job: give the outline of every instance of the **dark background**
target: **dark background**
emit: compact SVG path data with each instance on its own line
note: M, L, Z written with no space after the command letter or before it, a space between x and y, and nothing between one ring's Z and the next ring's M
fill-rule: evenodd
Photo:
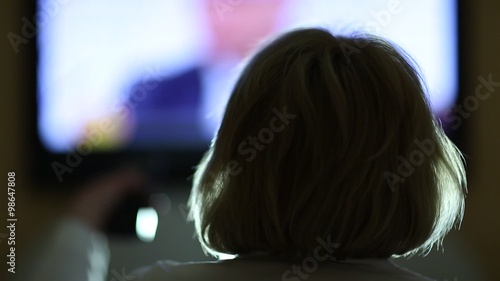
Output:
M27 271L29 257L33 256L46 231L54 220L64 213L67 202L66 197L60 193L48 193L41 183L37 182L29 168L33 157L30 146L33 142L28 133L29 116L28 107L29 95L33 95L33 86L28 73L33 64L25 51L29 44L36 44L33 38L25 45L19 45L20 52L16 55L6 36L10 32L21 33L22 17L33 18L27 1L4 0L0 2L0 73L0 127L1 131L0 146L0 176L4 185L1 189L0 234L7 232L5 228L7 210L7 171L16 171L16 213L18 220L16 230L16 271ZM427 259L417 258L401 262L419 272L440 280L500 280L500 201L500 86L464 121L460 129L464 136L460 140L460 146L466 153L469 175L469 193L464 221L460 231L454 231L445 242L445 253L433 252ZM157 259L171 259L183 261L205 259L196 240L191 239L192 226L185 222L183 209L189 190L189 181L181 179L165 182L165 191L171 202L171 209L167 216L160 220L157 239L152 243L147 244L116 239L110 239L112 259L109 272L120 272L124 266L127 270L153 262ZM478 76L488 77L491 73L494 81L500 81L500 1L476 0L463 4L464 18L461 35L464 42L462 53L467 55L462 58L461 97L457 103L461 104L467 95L473 95L478 82ZM0 237L0 274L6 273L7 244L5 239Z

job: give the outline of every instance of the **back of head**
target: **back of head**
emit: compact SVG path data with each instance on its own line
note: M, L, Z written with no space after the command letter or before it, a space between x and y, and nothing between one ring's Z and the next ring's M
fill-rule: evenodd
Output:
M333 256L340 258L382 258L425 251L440 241L453 225L461 220L465 187L464 169L460 153L439 128L429 108L421 79L409 58L385 40L369 36L334 36L323 29L301 29L284 34L257 52L248 63L234 89L216 138L197 171L190 201L191 211L202 243L207 251L214 253L244 254L256 251L282 255L292 258L303 258L311 255L321 239L334 241L338 246Z

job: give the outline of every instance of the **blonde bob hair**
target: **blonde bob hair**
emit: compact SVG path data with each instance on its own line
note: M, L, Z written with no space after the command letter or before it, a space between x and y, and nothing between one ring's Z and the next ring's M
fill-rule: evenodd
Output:
M428 252L435 244L439 245L452 227L460 224L463 215L466 184L463 159L459 151L443 132L430 110L422 80L410 58L388 41L369 35L335 36L326 30L312 28L295 30L284 34L267 44L250 58L232 92L219 131L197 169L189 202L190 216L194 221L198 236L205 251L215 255L219 253L242 255L260 251L299 260L311 255L321 239L329 239L339 244L332 255L339 259L352 258L382 258Z

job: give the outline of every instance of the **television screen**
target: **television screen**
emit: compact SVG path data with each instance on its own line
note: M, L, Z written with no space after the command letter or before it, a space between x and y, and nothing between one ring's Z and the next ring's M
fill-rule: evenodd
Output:
M192 149L207 146L219 126L226 102L246 56L254 50L265 38L296 27L317 26L327 28L336 34L369 33L383 36L403 48L418 63L427 83L433 111L438 115L451 108L457 96L457 16L456 1L448 0L439 1L379 0L342 1L332 0L144 0L140 1L120 0L38 0L38 7L38 134L44 148L52 153L65 153L80 145L92 145L93 151L111 152L122 149L137 151L161 149Z

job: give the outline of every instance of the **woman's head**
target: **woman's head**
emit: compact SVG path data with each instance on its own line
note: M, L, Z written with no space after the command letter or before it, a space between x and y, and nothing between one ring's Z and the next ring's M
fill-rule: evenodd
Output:
M322 29L302 29L286 33L265 46L250 59L232 93L219 131L210 149L198 167L190 200L191 213L204 248L211 253L243 254L257 251L283 255L293 258L308 257L318 245L318 239L330 239L339 244L333 256L348 258L370 258L409 254L426 250L440 241L453 225L461 221L465 188L464 168L459 152L443 133L429 109L421 79L410 59L387 41L369 36L335 36Z

